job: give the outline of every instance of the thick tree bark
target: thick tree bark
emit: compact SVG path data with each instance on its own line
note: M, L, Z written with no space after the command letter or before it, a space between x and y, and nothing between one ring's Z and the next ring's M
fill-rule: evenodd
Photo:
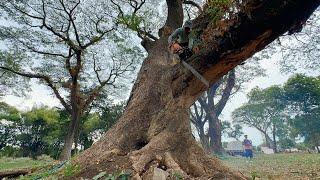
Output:
M210 154L214 153L217 154L222 154L224 151L221 140L221 121L218 119L227 102L229 98L235 83L235 71L231 70L226 80L226 83L222 93L221 98L217 103L214 103L214 100L217 94L217 91L220 86L224 85L222 78L212 86L210 88L207 92L206 95L199 98L198 101L200 103L201 107L207 114L204 120L200 119L199 121L204 123L207 122L209 127L208 134L202 134L200 138L202 145L206 151ZM204 126L198 126L195 124L200 131L204 132ZM206 138L206 141L201 140Z
M210 145L211 153L213 153L220 154L224 152L224 150L222 146L221 137L221 125L220 121L217 116L213 113L212 112L211 119L209 121L209 132L208 134L210 138Z
M82 65L77 65L79 66L75 66L79 69L74 71L76 73L72 74L71 72L72 78L72 82L70 94L71 114L71 120L69 124L69 126L65 139L64 145L61 153L59 159L63 161L68 160L72 157L71 156L72 146L74 142L74 138L79 127L79 125L83 109L83 104L84 104L82 100L78 82L79 73L80 67ZM81 56L80 53L77 57L79 64L81 61Z
M274 122L273 125L272 131L273 141L273 149L276 154L278 152L277 149L276 134L276 126Z
M70 159L71 157L72 146L74 142L75 133L76 133L79 123L80 117L80 113L78 112L74 112L74 110L71 117L71 121L70 121L68 130L66 135L64 144L63 148L59 157L60 160L64 161Z
M206 152L210 153L210 150L209 137L205 134L204 129L204 125L200 125L198 126L199 128L199 133L198 133L200 140L200 142L203 148Z
M269 136L268 137L267 133L264 133L266 144L267 147L270 148L271 148L271 140Z
M151 179L154 166L169 172L179 172L185 179L241 179L243 175L233 172L225 167L216 159L206 155L202 149L198 146L191 134L188 109L191 105L206 88L198 79L180 65L169 66L170 59L167 50L167 38L170 32L165 29L172 29L180 25L170 22L171 26L164 29L162 36L149 51L149 56L143 63L130 97L126 110L118 122L97 142L75 159L74 163L78 164L81 169L80 173L74 178L85 177L91 177L104 170L110 173L131 168L133 179ZM203 48L200 53L191 58L187 61L202 74L212 84L218 79L253 54L263 48L272 41L298 23L304 22L318 5L319 1L310 1L294 0L290 1L268 0L257 1L249 0L245 10L232 20L219 23L218 27L211 26L200 19L196 20L204 31L203 36L209 37L203 39ZM179 6L180 0L167 0L168 4L176 2Z
M224 150L222 146L221 137L222 136L221 131L221 122L219 119L219 117L227 102L230 97L231 93L232 90L235 84L235 73L234 69L230 71L225 89L224 88L222 96L220 100L217 104L212 106L211 120L209 120L209 133L210 131L210 123L212 128L211 128L213 132L210 133L210 136L211 146L214 153L223 154Z
M84 168L82 172L79 176L87 177L91 177L97 174L101 170L107 169L110 172L115 172L119 170L132 169L134 178L150 179L154 167L158 167L172 172L177 171L184 177L206 177L237 179L242 176L232 172L221 164L217 159L207 156L204 152L197 144L191 134L188 110L189 106L183 98L173 96L171 87L172 77L170 73L171 66L166 63L168 61L166 47L167 43L165 39L151 52L147 60L143 63L142 68L138 76L138 80L132 91L132 97L123 115L115 126L105 134L103 138L82 154L76 161ZM181 67L181 71L187 71Z

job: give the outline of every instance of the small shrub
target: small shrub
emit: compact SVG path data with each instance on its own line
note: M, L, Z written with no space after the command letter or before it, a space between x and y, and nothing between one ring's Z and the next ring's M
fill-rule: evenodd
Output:
M176 171L175 171L173 175L174 176L176 180L182 180L183 178L180 172Z
M255 180L256 178L260 178L260 176L258 172L254 171L252 173L251 171L251 176L252 180Z
M67 177L71 177L80 172L80 166L78 165L73 165L70 163L66 165L65 164L64 172L64 176Z

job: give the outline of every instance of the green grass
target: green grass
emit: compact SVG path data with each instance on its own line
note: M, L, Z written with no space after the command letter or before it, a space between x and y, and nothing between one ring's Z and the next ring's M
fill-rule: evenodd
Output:
M10 170L17 169L21 169L28 168L32 169L42 167L53 163L53 161L51 158L47 157L41 157L37 160L34 160L30 158L17 158L4 157L0 158L0 171Z
M242 157L233 157L229 156L222 158L222 161L234 170L239 171L249 177L257 179L288 179L292 180L299 179L320 179L320 154L293 153L291 154L279 154L267 155L261 154L257 155L250 161ZM54 174L50 173L48 169L53 169L47 166L55 164L54 160L48 157L44 157L37 160L33 160L29 158L0 158L0 171L27 168L35 169L39 169L36 174L32 174L20 179L37 179L39 177L49 179L45 177L55 177ZM73 170L71 174L73 174Z
M286 154L279 154L267 155L263 154L257 155L251 160L248 160L242 157L230 157L223 160L228 166L254 179L253 176L256 179L316 179L320 179L320 154L293 153Z

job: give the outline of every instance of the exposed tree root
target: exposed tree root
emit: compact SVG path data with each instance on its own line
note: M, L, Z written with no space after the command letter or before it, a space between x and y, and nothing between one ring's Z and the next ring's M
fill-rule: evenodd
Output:
M164 131L151 139L151 141L141 148L133 151L125 155L118 149L114 149L106 152L104 154L96 164L92 164L88 169L82 171L82 173L77 176L76 179L80 177L90 178L102 171L106 171L108 173L118 172L122 170L130 171L132 179L152 179L156 176L168 179L174 179L178 176L184 179L243 179L247 179L242 175L232 171L220 163L216 158L207 156L202 149L195 142L192 137L188 138L180 138L172 136ZM156 174L160 172L163 174Z

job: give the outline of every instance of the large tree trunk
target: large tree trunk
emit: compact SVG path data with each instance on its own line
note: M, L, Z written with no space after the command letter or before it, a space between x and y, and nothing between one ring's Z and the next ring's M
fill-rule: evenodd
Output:
M223 92L219 101L215 105L214 100L217 94L218 88L223 85L222 77L220 80L210 87L205 96L200 97L198 100L201 106L201 109L205 109L206 115L204 122L201 118L199 121L204 123L208 121L209 129L207 135L203 135L207 141L201 141L203 146L209 154L215 153L218 154L222 154L224 151L221 140L221 121L218 119L227 102L230 96L232 90L235 84L235 72L233 68L229 73ZM196 123L197 128L203 131L203 126L199 127Z
M274 122L273 125L272 131L273 141L273 149L276 154L278 152L277 149L276 134L276 126Z
M74 142L74 138L78 127L80 116L79 112L73 112L71 118L71 122L70 120L69 127L67 133L65 137L65 140L63 148L59 157L60 160L64 161L70 159L71 157L72 146Z
M214 112L211 112L211 116L208 121L209 121L209 129L208 134L210 138L210 145L211 153L222 154L224 151L223 146L222 148L221 135L221 125L220 121L217 116L216 116Z
M59 159L63 161L68 160L72 157L71 156L72 146L74 142L74 138L79 128L80 120L82 113L81 105L83 104L80 97L80 92L77 80L79 75L75 75L72 79L72 87L70 92L71 100L71 120L69 124L69 126L65 139L64 145L61 153Z
M170 73L172 68L168 63L168 55L166 49L167 42L163 39L150 53L148 59L144 62L136 83L133 89L131 99L123 115L115 126L106 133L104 137L81 155L77 160L82 167L86 167L79 176L91 177L97 174L101 170L107 169L109 173L127 169L132 169L136 178L150 179L154 167L158 167L170 171L170 170L179 172L184 177L199 177L203 176L208 178L213 177L221 179L227 178L232 179L237 179L241 176L232 172L221 164L217 159L207 156L202 149L198 146L191 133L188 110L191 102L197 97L194 94L191 101L188 96L172 94L176 91L172 86L172 82L174 78ZM187 71L180 66L179 71ZM181 84L180 89L183 90L185 84Z
M210 146L209 141L209 137L205 134L204 129L204 125L200 125L198 126L199 128L199 133L198 133L200 140L200 142L204 150L208 153L210 153L210 148L209 148Z
M261 129L257 128L264 136L265 138L266 147L273 149L273 145L274 145L272 140L266 131L262 131Z
M221 98L217 104L212 106L212 112L210 112L209 127L211 145L213 152L219 154L223 154L224 150L222 146L221 137L222 136L221 131L221 121L219 120L219 116L220 116L226 104L230 97L233 88L235 84L235 73L234 69L229 72L229 74L226 86L223 91L222 97ZM211 127L211 133L210 130L210 125Z
M179 172L184 178L219 179L242 179L241 174L233 172L224 166L216 159L205 154L203 150L198 146L191 133L188 110L191 105L206 88L202 83L187 70L180 65L170 66L170 61L167 49L167 38L172 29L182 24L181 14L178 10L182 10L180 0L167 0L169 14L166 25L163 29L162 37L151 46L148 57L143 63L130 97L126 110L118 122L97 142L75 159L74 163L78 164L81 170L77 177L92 177L102 171L112 173L121 170L131 169L134 179L151 179L154 167L170 172ZM203 22L200 17L197 21L205 31L202 35L207 35L210 39L203 39L203 50L187 61L200 72L212 84L223 75L256 52L263 48L281 34L298 22L304 21L318 5L318 2L297 0L290 1L268 0L257 1L249 0L252 6L231 21L221 23L220 28L215 28Z

